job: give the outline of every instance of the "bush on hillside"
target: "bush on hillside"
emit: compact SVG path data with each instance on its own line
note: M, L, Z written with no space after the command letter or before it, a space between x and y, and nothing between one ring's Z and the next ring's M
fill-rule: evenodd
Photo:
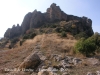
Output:
M25 34L23 37L23 39L29 39L29 34Z
M29 34L25 34L23 37L23 39L31 39L35 37L36 35L36 33L33 33Z
M15 38L11 40L11 43L15 43L19 41L19 38Z
M35 37L36 35L36 33L31 33L29 37L31 39Z
M61 28L59 27L58 27L54 30L58 33L62 32L61 31Z
M75 51L83 54L84 55L88 56L89 55L97 53L100 53L100 33L97 33L97 31L94 35L86 39L85 37L85 39L81 39L76 43L75 47Z
M97 46L100 46L100 33L97 32L91 37L94 38Z
M67 37L66 32L62 31L64 32L61 32L61 37L66 37L66 35Z
M96 49L97 53L100 53L100 33L96 32L95 33L92 37L94 39L95 39L96 46L97 48Z
M77 42L75 46L75 51L80 53L86 56L93 54L94 54L94 53L96 49L95 39L91 38L87 38L89 39L82 39Z
M66 32L66 30L67 29L58 27L54 30L58 33Z
M87 34L84 32L80 32L80 33L75 35L75 38L78 39L84 38L88 38Z
M54 28L58 27L54 24L49 26L51 27L49 28Z

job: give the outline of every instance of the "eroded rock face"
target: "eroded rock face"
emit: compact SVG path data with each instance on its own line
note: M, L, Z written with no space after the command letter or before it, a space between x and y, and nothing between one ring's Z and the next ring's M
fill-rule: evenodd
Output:
M35 70L40 64L41 61L39 57L36 53L33 53L27 57L21 64L19 67L20 70L24 68L25 69L31 69Z
M21 28L18 23L17 26L13 26L10 32L10 38L12 38L16 36L16 37L20 35L21 35Z
M18 23L16 27L14 24L12 28L7 28L9 29L5 32L4 37L6 37L11 39L15 37L16 36L17 38L20 34L21 36L21 27L19 25Z
M43 24L45 20L43 13L42 13L39 11L35 10L32 14L32 17L30 21L30 28L37 28L43 25Z
M84 32L85 33L89 36L92 36L94 33L92 29L92 21L91 20L86 18L84 19L81 18L80 20L75 19L77 20L72 20L67 22L65 21L61 21L60 24L61 25L66 29L66 31L70 32L75 35L81 33L79 32Z
M27 14L26 14L24 18L21 26L22 30L22 34L24 34L30 27L30 22L32 15L32 13L30 12Z
M53 3L53 5L52 3L49 9L48 7L46 14L47 12L48 17L47 18L52 22L56 21L59 20L57 21L63 20L67 20L67 14L66 14L62 11L61 10L59 6L55 6L57 5Z
M38 28L45 24L45 23L49 23L62 22L60 21L70 22L65 25L66 27L66 29L69 33L69 31L74 34L77 34L81 32L85 32L86 34L90 36L93 35L92 24L92 20L87 18L88 17L78 17L73 15L69 15L65 13L61 10L59 6L57 6L54 2L52 5L51 3L50 9L49 7L45 13L41 13L40 11L35 10L32 12L28 12L30 13L26 14L21 25L21 27L13 27L9 29L5 32L4 37L10 38L8 37L12 38L22 34L26 33L27 30L33 28ZM75 25L77 27L75 28L70 28L74 26L71 25Z
M11 28L8 28L5 33L4 36L5 37L10 38L10 34Z

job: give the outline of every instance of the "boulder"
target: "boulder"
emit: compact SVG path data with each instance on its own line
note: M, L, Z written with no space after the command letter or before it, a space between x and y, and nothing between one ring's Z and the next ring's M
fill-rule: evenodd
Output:
M27 57L20 65L18 68L20 69L24 69L22 68L27 69L31 69L36 70L39 65L40 65L41 61L41 60L37 54L35 53L33 53Z
M49 71L42 71L38 72L38 75L54 75L53 72Z
M74 58L73 61L74 66L75 65L80 64L82 64L82 60L77 58Z
M100 75L100 71L96 71L97 75Z
M65 72L61 75L71 75L67 72Z
M98 75L96 73L88 72L87 75Z
M99 59L93 58L87 58L87 61L89 64L94 66L97 65L97 66L100 65L100 63Z
M35 72L31 73L33 74L29 74L32 75L39 75Z

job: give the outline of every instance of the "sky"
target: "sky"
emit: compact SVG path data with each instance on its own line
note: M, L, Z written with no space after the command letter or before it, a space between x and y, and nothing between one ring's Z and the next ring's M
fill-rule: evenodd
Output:
M8 28L12 28L13 25L21 24L23 20L25 15L29 12L33 12L36 8L38 10L36 11L41 11L42 13L46 12L47 8L49 8L52 3L56 3L58 7L59 5L62 10L63 11L67 14L69 14L81 17L84 16L85 16L91 19L92 21L92 27L94 32L99 32L100 34L100 0L0 0L0 37L3 37L4 35L4 34Z

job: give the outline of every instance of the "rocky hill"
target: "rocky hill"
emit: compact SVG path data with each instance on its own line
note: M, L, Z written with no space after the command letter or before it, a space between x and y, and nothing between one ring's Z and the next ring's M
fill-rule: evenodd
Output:
M72 36L71 35L67 35L67 37L62 39L63 38L59 36L55 33L51 34L48 34L38 35L33 39L29 39L24 42L22 46L19 46L17 44L16 48L8 49L4 50L0 50L0 75L99 75L100 71L100 55L94 56L87 58L89 57L84 57L81 55L76 56L76 55L73 54L73 47L77 41L76 39L71 39ZM18 44L20 42L16 43Z
M88 17L78 17L73 15L69 15L65 13L61 10L59 6L57 6L54 2L52 5L51 3L50 9L49 7L45 13L41 13L40 11L35 10L32 12L27 13L24 18L22 23L21 26L17 25L16 27L15 24L12 28L8 28L4 35L4 37L8 38L12 38L17 37L26 33L27 30L34 28L39 28L43 26L48 23L54 23L58 22L58 25L61 25L61 27L64 26L62 27L66 29L66 32L70 32L75 35L76 34L81 33L79 32L84 32L89 36L93 35L92 24L92 20L87 18ZM57 25L56 27L58 27Z
M29 13L25 15L24 19L21 25L21 27L18 23L17 26L13 25L12 28L8 28L4 35L5 38L0 39L0 75L100 75L100 33L94 33L92 29L92 20L87 18L88 17L78 17L73 15L69 15L63 12L60 8L60 7L53 3L47 10L45 13L41 13L40 11L34 10L33 12L29 12ZM78 36L79 38L75 38Z

